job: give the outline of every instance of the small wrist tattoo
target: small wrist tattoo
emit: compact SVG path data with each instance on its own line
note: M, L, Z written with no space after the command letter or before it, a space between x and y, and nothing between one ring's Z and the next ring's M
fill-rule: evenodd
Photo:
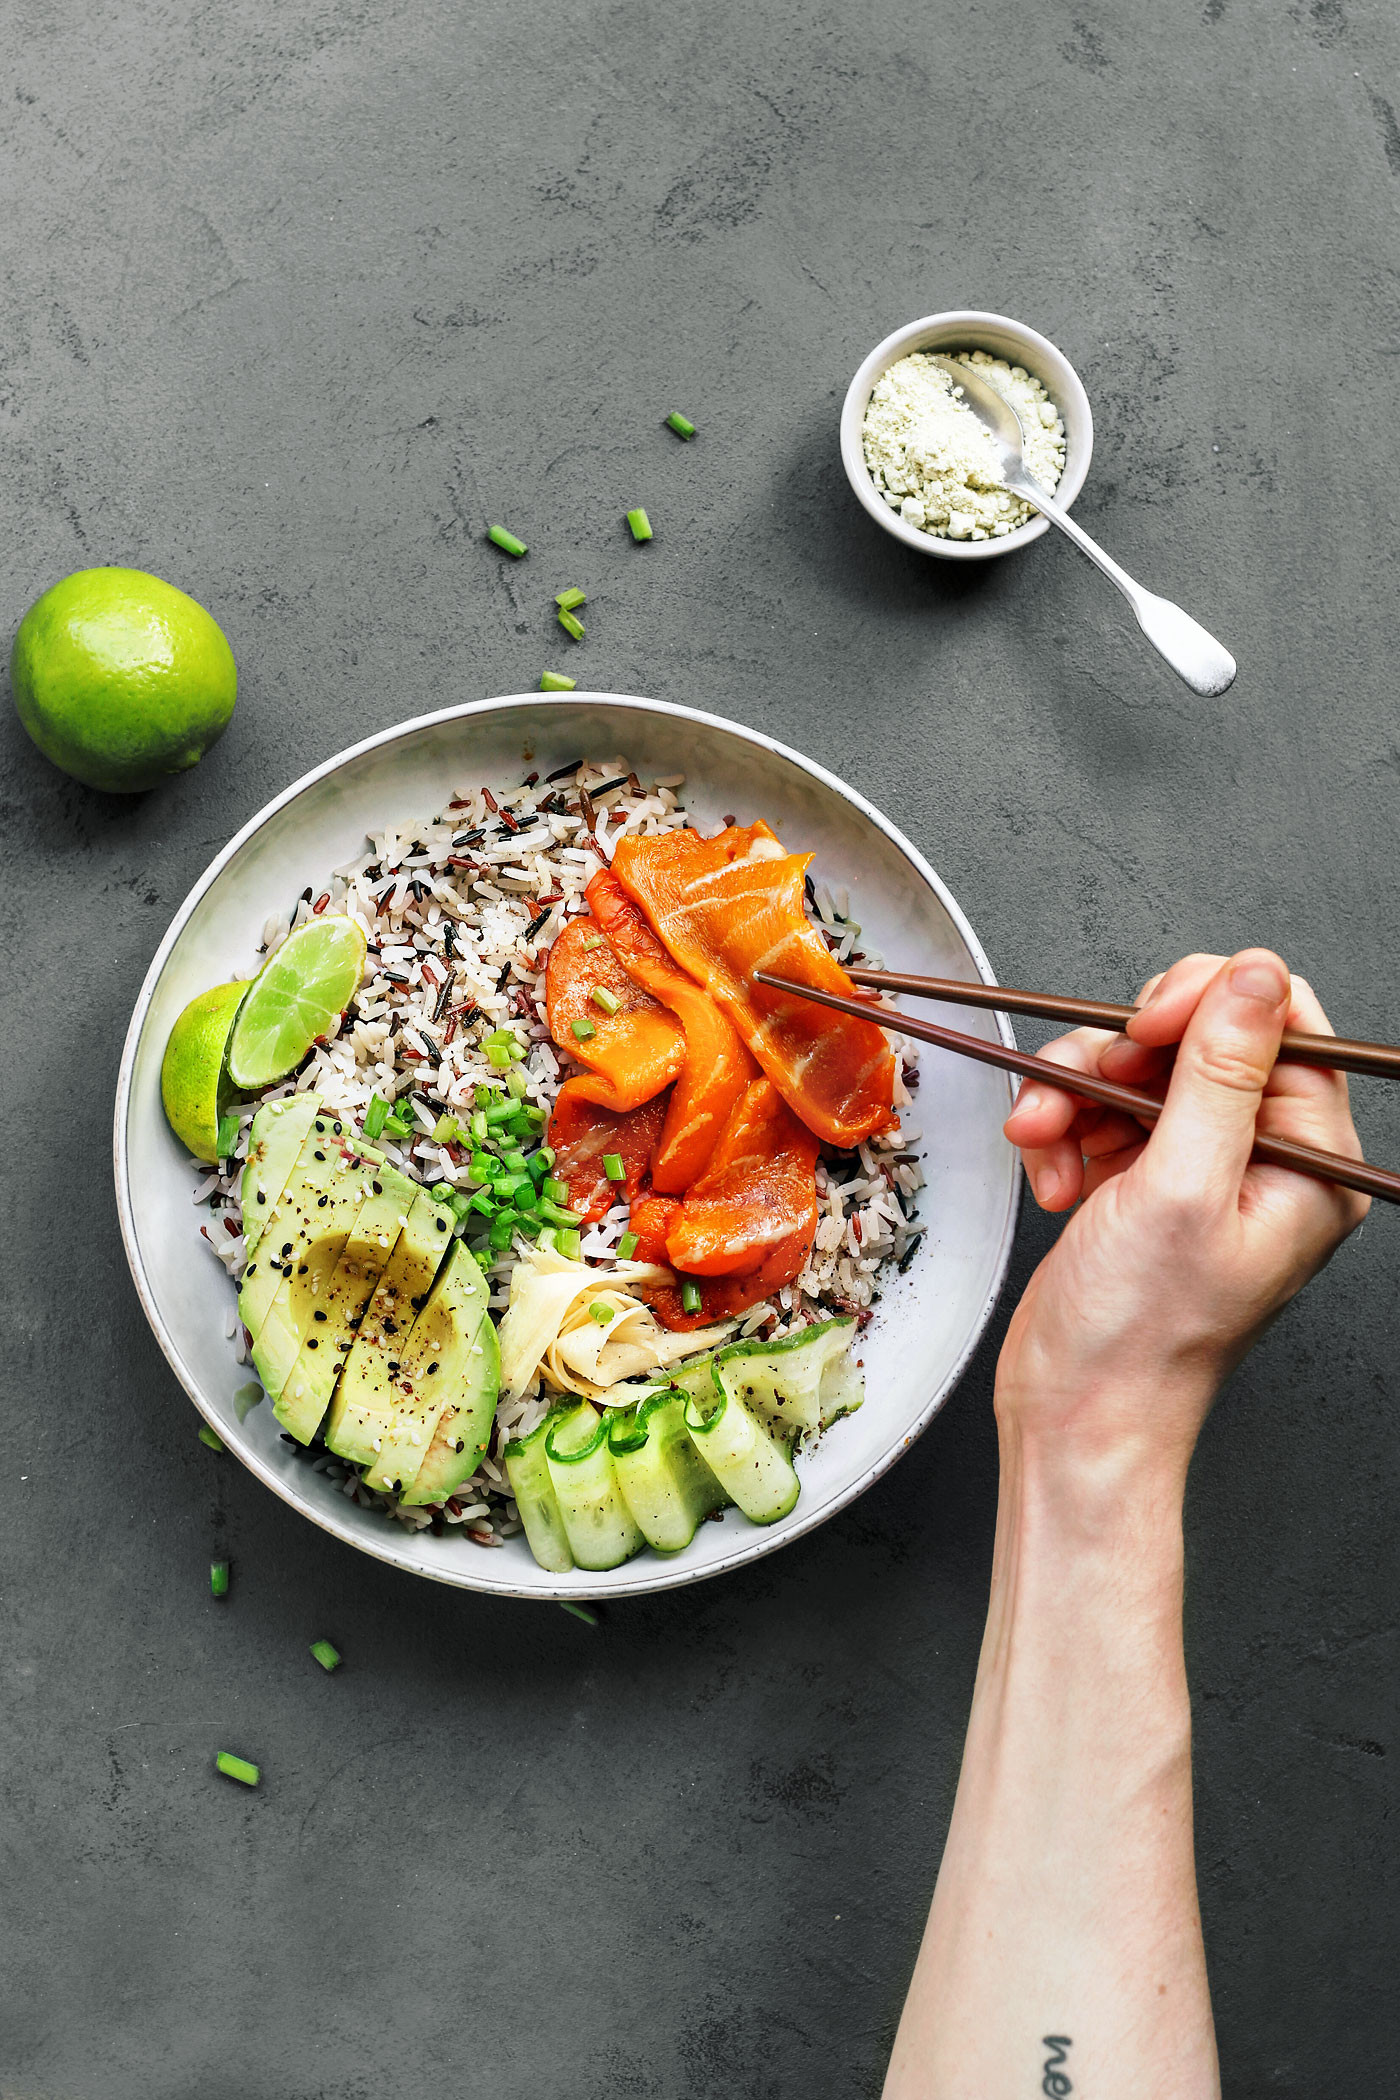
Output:
M1058 2035L1048 2035L1042 2038L1042 2046L1051 2052L1045 2063L1041 2090L1048 2100L1065 2100L1073 2091L1072 2081L1060 2067L1066 2062L1067 2054L1073 2043L1070 2037Z

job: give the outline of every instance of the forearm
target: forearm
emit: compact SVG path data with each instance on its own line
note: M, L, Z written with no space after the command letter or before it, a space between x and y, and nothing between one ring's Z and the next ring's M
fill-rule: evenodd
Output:
M1011 1427L1002 1433L1002 1487L988 1620L955 1808L928 1926L886 2084L886 2100L1024 2100L1079 2092L1099 2100L1208 2100L1219 2088L1196 1898L1191 1822L1190 1723L1181 1644L1180 1469L1133 1454L1066 1469Z

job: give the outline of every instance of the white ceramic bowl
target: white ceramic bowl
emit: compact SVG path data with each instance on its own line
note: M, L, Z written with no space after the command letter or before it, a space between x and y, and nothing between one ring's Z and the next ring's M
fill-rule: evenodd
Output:
M945 559L979 562L1028 545L1050 529L1044 517L1034 517L1003 537L974 542L935 537L908 524L879 494L865 461L863 425L872 389L886 370L900 358L919 349L948 353L981 348L1022 366L1043 384L1065 423L1066 455L1064 471L1054 493L1061 505L1070 506L1084 484L1092 455L1093 425L1088 397L1073 367L1053 342L1014 319L972 309L932 315L893 332L872 351L854 376L843 404L840 429L842 462L854 492L868 513L896 538L923 553Z
M624 756L643 773L687 774L686 803L700 821L765 816L795 848L814 849L820 879L849 889L854 918L892 966L993 981L979 943L956 903L918 851L854 791L809 761L756 733L703 714L642 699L580 693L566 697L514 696L446 710L380 733L307 774L244 826L191 890L159 947L135 1007L121 1062L115 1110L115 1173L122 1232L136 1287L155 1334L184 1388L230 1449L292 1506L349 1544L403 1569L467 1588L529 1598L608 1597L683 1585L743 1564L808 1531L856 1497L910 1445L955 1384L986 1325L1003 1282L1013 1234L1019 1169L1000 1129L1010 1101L1006 1076L972 1062L926 1051L917 1102L927 1150L926 1234L906 1274L891 1281L862 1342L868 1400L801 1464L802 1496L791 1515L769 1529L752 1526L732 1509L675 1559L646 1552L612 1573L549 1574L534 1563L522 1536L497 1549L417 1532L360 1509L290 1451L266 1402L238 1421L232 1396L253 1374L236 1363L224 1330L234 1291L198 1234L207 1212L192 1205L193 1170L162 1116L158 1074L168 1031L188 1000L212 983L251 971L264 919L362 850L365 833L438 811L463 785L516 783L532 767L546 773L580 755ZM958 1009L957 1025L995 1039L994 1017Z

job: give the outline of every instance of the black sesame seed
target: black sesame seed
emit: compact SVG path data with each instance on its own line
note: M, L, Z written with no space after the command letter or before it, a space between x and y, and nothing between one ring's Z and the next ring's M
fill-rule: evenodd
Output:
M328 1315L324 1310L316 1309L313 1314L313 1319L319 1322L324 1322L328 1319Z
M265 1204L267 1200L266 1193L261 1189L256 1192L256 1199L259 1204Z

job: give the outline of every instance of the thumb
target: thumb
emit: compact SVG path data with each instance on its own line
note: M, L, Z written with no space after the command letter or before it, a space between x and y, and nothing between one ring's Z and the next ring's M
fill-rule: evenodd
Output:
M1236 1196L1252 1149L1263 1090L1274 1065L1290 1001L1290 975L1280 958L1266 949L1245 949L1224 964L1202 992L1181 1039L1163 1110L1142 1159L1156 1182L1187 1198Z

